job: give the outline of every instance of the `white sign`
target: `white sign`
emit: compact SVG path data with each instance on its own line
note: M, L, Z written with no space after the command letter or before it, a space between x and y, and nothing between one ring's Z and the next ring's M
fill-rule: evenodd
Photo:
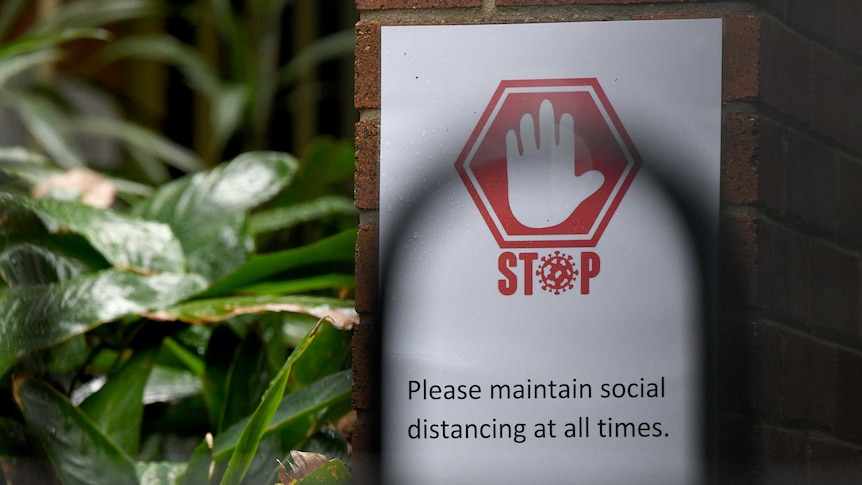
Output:
M380 194L381 270L384 277L383 470L387 483L698 483L703 474L702 281L695 248L676 205L653 176L656 170L684 181L688 202L709 216L706 226L717 227L720 147L721 19L464 26L383 26Z

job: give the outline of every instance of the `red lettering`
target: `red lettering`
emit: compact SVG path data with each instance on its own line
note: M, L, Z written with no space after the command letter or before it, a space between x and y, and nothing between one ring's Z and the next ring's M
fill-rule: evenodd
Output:
M498 280L498 288L501 294L507 296L513 295L517 289L517 275L509 268L513 268L517 266L517 258L515 254L510 252L502 252L498 259L498 268L501 274L505 279Z
M598 275L600 271L600 260L598 254L594 252L582 252L580 258L580 268L581 294L589 294L590 279Z
M533 280L534 276L533 263L538 257L538 253L521 253L518 258L524 262L524 295L533 295Z

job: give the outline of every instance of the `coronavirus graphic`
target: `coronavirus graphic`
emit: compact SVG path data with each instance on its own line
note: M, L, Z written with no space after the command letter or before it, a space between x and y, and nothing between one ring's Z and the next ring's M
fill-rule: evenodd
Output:
M556 250L553 255L543 256L541 259L542 263L538 270L536 270L536 275L540 277L542 289L549 292L559 295L561 293L573 288L578 271L572 262L573 257Z

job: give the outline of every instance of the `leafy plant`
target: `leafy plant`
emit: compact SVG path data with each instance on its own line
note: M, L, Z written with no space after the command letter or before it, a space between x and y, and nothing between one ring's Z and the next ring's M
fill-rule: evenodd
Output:
M0 232L4 243L0 258L0 272L6 285L0 296L0 389L6 395L0 434L19 434L28 445L24 456L19 448L0 448L0 468L13 482L29 469L15 464L43 453L62 484L129 483L275 483L278 458L285 458L292 449L309 448L332 453L333 446L346 456L346 442L330 426L350 410L349 330L356 318L350 301L336 297L350 291L355 229L350 229L297 248L260 253L255 240L283 230L272 222L271 213L286 211L291 205L258 209L269 200L292 200L291 192L308 188L294 185L303 178L300 162L287 154L254 151L208 170L163 185L135 204L119 209L93 207L76 200L32 197L12 185L0 192ZM152 451L180 434L200 443L193 449L187 444L185 453ZM0 168L16 175L27 163L0 162ZM344 154L330 143L330 155ZM203 437L208 432L215 438L209 445Z
M91 41L103 47L114 35L102 27L158 15L164 10L159 3L151 0L78 0L62 3L47 15L41 16L19 32L11 28L26 10L27 1L10 0L0 4L0 94L0 106L24 127L34 148L48 155L52 165L64 169L78 168L93 164L85 157L84 143L94 136L104 140L111 140L124 149L128 161L134 162L147 182L164 182L169 178L165 163L185 172L200 170L205 166L194 152L143 126L124 119L117 114L96 114L93 104L115 106L108 92L91 82L92 78L76 78L56 68L66 57L66 47L73 42ZM127 183L126 187L138 192L147 189ZM100 162L115 165L121 160L113 159ZM83 103L77 99L83 96L91 101Z

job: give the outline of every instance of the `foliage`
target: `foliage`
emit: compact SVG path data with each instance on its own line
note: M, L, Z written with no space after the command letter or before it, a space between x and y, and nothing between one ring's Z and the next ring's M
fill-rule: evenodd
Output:
M3 407L0 432L25 433L22 439L45 455L63 484L274 483L278 468L276 460L299 448L327 449L337 442L346 456L346 442L330 426L350 409L349 328L356 319L351 302L337 297L352 290L353 228L301 247L258 254L256 241L283 229L272 224L250 225L253 214L290 210L290 206L260 206L270 200L289 200L304 165L287 154L251 151L229 162L160 186L134 205L100 209L75 200L37 199L19 190L20 184L8 185L0 194L0 233L3 237L0 272L5 284L0 301L0 390L16 408ZM0 471L13 473L15 459L32 458L29 450L0 449ZM186 438L186 453L165 453L152 450L185 434ZM19 174L22 165L0 163L0 169ZM343 152L330 143L330 155ZM203 438L207 432L215 438L209 443ZM268 232L254 233L255 226Z
M28 135L22 143L0 149L0 483L124 484L272 484L291 451L303 449L337 458L293 483L313 483L328 472L342 483L350 476L339 459L348 460L344 429L350 429L350 328L357 318L352 306L355 208L343 191L353 172L353 147L325 138L314 140L299 157L268 151L246 151L229 162L212 166L230 141L243 149L264 149L275 96L311 64L352 51L352 36L341 34L319 41L303 54L283 64L276 53L280 18L287 1L244 1L241 13L228 0L201 1L197 15L215 27L226 56L217 60L170 36L123 36L120 26L142 19L177 14L166 0L68 0L21 28L27 0L0 1L0 109L20 120ZM206 141L195 152L122 115L104 118L77 104L67 85L82 85L102 98L113 98L93 77L101 67L144 57L177 66L213 115L201 119ZM84 146L89 136L107 137L122 148L122 158L111 174L96 172ZM95 53L84 66L58 68L71 46L83 44ZM169 172L189 174L172 180Z

